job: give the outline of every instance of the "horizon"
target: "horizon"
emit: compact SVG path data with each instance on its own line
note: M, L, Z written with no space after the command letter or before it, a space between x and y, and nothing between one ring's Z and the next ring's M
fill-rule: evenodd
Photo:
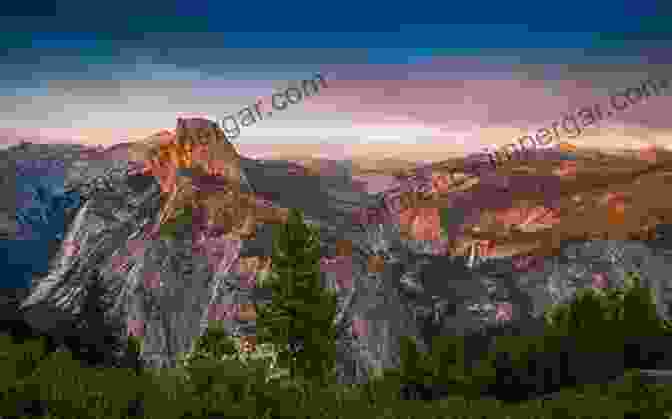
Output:
M261 99L268 105L271 96L321 73L327 82L318 93L245 127L231 141L241 153L282 153L304 147L317 150L314 154L401 155L417 150L418 159L472 153L494 145L501 146L541 128L582 107L609 104L609 96L638 86L644 79L672 79L672 34L660 10L609 3L609 7L580 3L582 14L557 10L553 21L535 10L498 6L485 10L475 5L450 5L450 14L431 9L445 21L420 24L391 22L426 21L427 12L385 10L389 14L381 19L381 10L358 7L357 17L340 11L295 23L290 31L263 16L255 16L255 26L267 31L249 31L246 20L221 22L216 16L233 14L235 7L206 2L186 14L179 4L136 5L126 10L123 0L115 6L100 6L109 18L102 21L84 10L63 5L47 20L13 4L1 20L9 36L3 37L3 74L0 78L0 144L18 143L23 137L33 142L62 142L94 146L139 141L164 129L174 130L177 117L205 117L218 123ZM596 124L570 143L578 146L611 149L672 145L672 125L665 109L672 109L669 91L663 95L646 98ZM282 7L278 15L293 11L304 16L307 10ZM122 17L130 23L123 27L112 24ZM184 33L165 31L177 25Z

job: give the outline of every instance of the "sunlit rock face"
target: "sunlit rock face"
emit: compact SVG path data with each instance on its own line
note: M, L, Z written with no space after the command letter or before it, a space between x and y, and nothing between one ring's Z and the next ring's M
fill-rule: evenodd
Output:
M572 297L578 288L594 287L594 274L606 279L607 286L619 286L625 271L638 271L658 293L661 310L665 305L669 259L665 249L623 241L580 241L563 245L555 255L526 259L525 240L518 240L522 225L554 229L557 212L546 216L544 202L531 202L528 191L521 199L508 198L515 204L487 209L488 199L478 210L466 211L464 206L472 199L467 192L481 182L454 186L464 194L453 201L447 224L437 206L421 204L421 194L449 194L454 189L433 174L420 174L412 184L369 189L350 183L325 181L318 171L303 170L297 164L280 161L263 163L238 156L211 121L183 121L171 132L160 133L149 141L144 167L138 168L127 162L101 160L67 172L65 189L79 192L82 199L73 221L69 222L50 269L36 280L22 311L34 326L63 333L76 333L70 326L85 301L84 285L92 281L101 282L111 305L106 315L127 328L118 338L133 334L144 336L143 358L148 366L174 367L178 353L189 351L193 340L212 322L221 322L231 334L254 336L256 319L251 303L270 298L255 286L272 266L273 226L286 220L289 207L303 211L306 222L319 228L321 242L323 283L338 294L338 370L341 382L362 382L370 369L399 366L399 336L413 336L422 351L429 349L433 334L471 334L495 325L522 325L532 329L543 310ZM478 240L480 263L469 263L469 250L457 255L456 247L472 248ZM178 223L180 210L191 205L190 223ZM175 226L172 236L162 236L162 226ZM503 242L486 235L494 231L505 233ZM491 194L507 185L489 184ZM570 190L567 202L583 191ZM597 208L609 208L606 202Z
M169 146L160 143L142 174L130 175L108 190L88 191L74 221L70 224L53 269L38 281L21 308L26 317L36 328L61 333L76 333L71 325L83 303L85 282L93 276L105 286L107 299L113 303L108 316L128 324L128 333L144 335L144 358L149 366L174 367L177 354L190 350L194 338L203 331L212 317L225 316L230 333L254 334L254 315L246 309L257 296L252 285L266 271L272 248L272 225L286 220L287 208L294 206L304 210L306 221L319 226L326 258L335 250L337 241L347 235L354 245L350 284L332 282L341 299L339 352L342 375L364 376L367 367L393 355L388 349L375 355L368 354L368 346L379 347L385 342L394 340L394 334L381 336L363 346L352 336L349 325L353 315L354 295L363 284L374 285L368 278L367 265L372 243L361 227L353 224L352 209L367 201L367 195L325 188L325 183L314 177L293 174L288 163L283 173L269 174L263 165L247 160L243 171L232 151L220 147L189 158L188 146L176 141ZM187 204L195 205L191 225L171 238L162 238L156 234L161 221L170 222L173 211ZM211 125L180 123L176 132L183 132L182 139L210 138L219 142L219 135ZM236 315L214 308L239 307ZM410 316L404 322L387 320L391 325L410 324ZM372 306L361 299L361 313ZM238 171L239 179L230 179ZM260 192L257 197L251 185ZM398 317L399 310L390 314Z

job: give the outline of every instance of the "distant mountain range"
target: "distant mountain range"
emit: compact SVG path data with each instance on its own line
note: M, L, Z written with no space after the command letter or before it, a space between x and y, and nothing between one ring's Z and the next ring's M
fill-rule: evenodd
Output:
M544 309L569 298L577 289L592 287L594 273L606 276L614 288L622 283L620 272L639 272L658 293L657 308L663 313L672 304L668 276L672 253L653 247L650 240L628 238L628 234L670 223L672 199L661 193L669 181L664 173L672 164L672 152L646 156L653 161L576 153L577 161L512 161L496 171L502 182L484 181L470 173L452 180L447 171L461 160L438 158L432 171L410 179L415 160L396 165L390 160L361 159L382 174L374 188L367 188L367 179L356 175L357 159L352 163L356 183L328 177L324 169L345 169L305 152L304 159L313 161L308 169L287 161L261 161L240 156L220 141L223 134L200 122L185 128L178 122L177 139L206 139L208 153L191 153L185 144L166 145L145 177L130 173L123 156L140 144L127 142L103 149L61 146L61 157L71 159L67 182L84 197L73 222L60 222L59 210L67 214L68 201L54 191L30 189L31 203L25 207L25 220L34 221L37 228L68 225L65 241L53 240L57 247L47 272L30 269L34 286L20 310L33 327L54 333L71 333L67 326L81 304L84 284L98 278L110 302L109 318L137 325L139 320L146 331L142 356L149 366L173 366L178 353L189 350L192 339L204 332L209 320L219 320L219 309L235 302L248 307L258 298L247 279L250 272L267 265L273 249L273 225L283 221L289 208L301 209L307 222L319 229L324 283L338 293L338 363L343 382L356 382L372 368L398 366L398 336L413 336L422 351L430 346L432 334L465 334L500 325L500 306L512 307L511 322L522 327L534 327ZM17 246L4 256L5 267L37 259L48 260L52 249L17 240ZM526 176L559 176L561 201L547 209L542 192L527 187L535 182L516 182ZM15 158L36 158L59 155L48 145L31 145L8 152ZM226 321L227 332L248 335L256 333L251 313ZM438 191L430 200L418 200L416 191L400 192L392 188L407 181L411 188L432 186ZM200 169L203 178L171 174L171 167ZM394 196L404 194L406 211L392 212ZM184 223L178 210L193 206L191 223ZM442 214L445 207L471 209L471 214ZM455 236L442 237L444 226L457 226ZM604 233L609 240L591 240L589 232ZM372 333L352 330L355 319ZM164 132L151 140L161 142L171 136Z

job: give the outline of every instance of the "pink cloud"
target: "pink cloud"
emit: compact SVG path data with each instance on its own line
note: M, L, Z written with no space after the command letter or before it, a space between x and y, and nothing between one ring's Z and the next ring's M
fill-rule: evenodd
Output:
M431 140L446 142L458 133L472 131L473 126L516 128L534 130L580 107L608 102L608 95L639 84L641 75L604 67L604 71L578 73L560 65L555 69L544 69L544 75L552 72L554 80L544 80L532 75L540 68L503 64L492 58L450 57L434 57L422 63L374 65L370 64L349 64L324 66L328 87L291 109L299 124L302 120L318 121L322 113L326 122L337 112L342 114L345 109L352 124L352 137L355 143L362 134L362 127L373 125L399 131L427 129L427 133L437 131ZM43 138L45 142L68 141L92 144L100 143L111 144L128 139L141 139L153 134L162 127L153 122L128 120L128 114L117 115L92 109L92 114L99 114L105 126L90 127L91 119L85 123L71 120L39 122L42 126L0 130L0 143L16 142L17 137ZM639 126L669 129L670 123L667 112L672 102L668 95L655 97L630 107L627 111L613 116L613 120ZM153 119L173 129L176 116L191 116L184 112L177 113L166 107L164 113L156 110L151 114ZM319 153L335 158L347 147L324 144ZM197 81L199 91L222 90L221 81ZM140 108L145 101L129 97L129 108L122 112L146 112ZM238 145L243 153L251 144L241 141ZM108 120L128 122L129 126L109 124ZM653 74L656 67L652 64L646 71ZM252 104L258 90L246 102ZM269 97L264 95L265 109ZM469 147L466 143L455 147ZM173 93L168 89L166 95Z

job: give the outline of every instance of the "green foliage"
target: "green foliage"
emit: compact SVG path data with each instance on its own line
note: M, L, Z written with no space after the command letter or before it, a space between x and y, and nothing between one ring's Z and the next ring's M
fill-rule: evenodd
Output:
M622 289L611 289L602 291L588 290L581 293L569 304L556 307L547 314L548 329L556 334L574 336L581 342L588 342L593 346L609 352L618 349L625 355L625 368L652 368L651 364L646 366L647 359L652 362L666 357L662 350L665 342L671 339L669 323L658 317L652 291L642 285L640 277L635 274L629 274L626 278L626 286ZM661 349L657 354L652 350L657 346Z
M281 325L272 331L286 331L280 338L270 333L269 341L259 344L253 353L243 353L240 340L226 335L223 329L211 327L196 341L194 352L183 357L183 369L136 373L129 369L86 368L68 352L56 352L44 357L44 342L37 340L16 344L7 336L0 336L0 365L4 381L0 387L0 417L16 416L18 405L41 406L41 410L22 412L23 416L60 418L91 417L121 418L129 415L128 408L134 401L141 400L146 418L233 417L245 418L351 417L355 415L402 418L449 417L629 417L662 417L672 409L672 393L670 386L644 384L635 371L628 371L618 382L607 384L605 378L623 376L624 362L632 368L641 368L643 362L652 356L651 346L664 349L670 346L644 339L648 337L670 338L671 323L657 318L651 293L632 275L625 290L581 291L571 303L556 307L547 314L548 324L543 334L536 336L498 336L495 340L492 351L474 366L466 362L465 337L437 336L433 338L430 354L420 353L413 338L401 337L401 368L388 370L360 386L342 386L324 382L327 363L310 364L314 357L330 357L334 337L323 338L320 328L333 320L331 308L321 311L315 305L322 302L336 305L330 295L321 291L317 279L310 276L312 256L282 246L288 243L309 243L314 236L294 213L284 236L277 239L278 267L270 284L276 292L269 313L287 316L274 324L272 316L265 325ZM429 403L399 401L399 388L408 383L447 388L449 399ZM306 340L306 348L291 359L298 373L287 379L288 371L270 380L272 374L282 370L280 355L292 355L289 350L277 351L276 343L298 338ZM557 400L529 401L534 395L560 390ZM128 344L131 351L140 353L142 341L132 337ZM488 398L494 396L499 400L523 402L505 405ZM294 278L293 284L281 278ZM293 259L297 268L291 269Z
M192 224L193 207L189 206L176 209L175 216L160 226L159 235L162 238L171 239L175 239L178 234L185 231L185 229L190 229Z
M0 415L4 417L18 416L17 405L32 406L34 410L23 412L23 417L77 418L82 417L128 418L128 407L138 400L142 401L143 417L167 419L202 417L249 418L348 418L356 415L393 418L516 417L667 417L672 409L672 392L669 385L645 385L636 373L628 373L615 383L578 386L562 390L553 401L529 401L519 404L506 405L496 400L459 397L457 393L447 399L431 403L399 401L394 394L400 382L398 376L388 375L358 387L333 385L319 388L310 380L299 378L293 381L275 381L264 383L254 362L246 366L232 360L225 362L201 360L191 366L201 372L189 383L167 369L155 374L134 375L130 370L103 368L85 368L67 352L50 354L30 375L1 391ZM432 356L457 366L460 356L459 339L449 339L433 347ZM516 363L535 350L544 351L549 348L534 347L535 340L527 340L525 346L515 342L513 337L504 337L499 349L509 349ZM407 367L405 371L412 374L422 370L426 374L436 374L437 370L422 365L423 354L413 355L414 340L406 338L407 362L415 362L416 368ZM4 339L2 353L13 359L18 358L10 353L24 349L24 345L15 345ZM518 349L528 347L527 353Z
M432 344L432 350L430 356L432 364L435 383L444 386L449 394L463 395L466 397L478 397L479 387L477 383L473 378L473 372L471 366L467 361L465 350L465 337L461 336L434 336Z
M433 374L433 366L429 356L418 351L415 340L407 336L403 336L399 338L400 346L401 365L400 372L410 383L428 384Z
M72 354L68 352L56 352L49 355L29 377L15 383L13 392L7 394L3 401L13 404L15 408L21 404L26 405L25 400L32 400L47 407L51 414L56 417L89 417L90 411L96 411L99 417L121 418L125 416L131 401L137 399L137 389L134 385L132 370L117 368L84 368L78 360L73 359ZM3 405L3 415L6 410L7 406Z
M654 335L659 334L664 328L664 323L657 315L656 307L652 290L646 287L641 284L641 279L636 273L628 276L629 285L622 298L624 317L623 315L624 324L628 331L639 331L639 336Z
M336 330L334 324L337 307L336 294L322 288L319 263L320 259L320 242L317 230L305 224L301 213L297 210L291 210L286 224L275 226L271 273L270 277L264 286L272 289L272 301L268 304L256 304L257 317L256 326L259 343L272 343L278 350L278 361L281 366L289 366L290 378L295 378L298 374L304 377L313 377L321 383L326 384L335 366L335 348ZM303 343L303 349L297 353L290 349L292 344Z
M223 327L208 327L204 335L196 338L193 352L178 355L178 365L185 370L186 376L191 376L196 370L191 368L195 361L204 360L215 361L234 361L246 368L260 368L266 382L288 376L288 370L278 367L278 354L273 344L264 344L256 345L254 351L250 352L243 351L242 339L227 335Z
M546 314L547 324L542 333L528 336L497 336L489 353L473 366L465 360L465 337L434 336L431 354L418 353L414 340L405 336L400 339L401 366L398 370L385 370L384 377L389 381L393 378L402 385L410 383L431 388L438 388L449 394L472 398L489 394L505 400L516 401L525 400L533 395L556 391L564 387L593 382L603 382L623 374L627 368L655 368L651 362L669 347L670 324L657 318L655 305L650 291L642 286L636 275L629 275L625 290L580 291L572 302L555 307Z
M590 289L577 292L576 298L570 304L557 306L547 312L547 318L549 325L560 331L573 335L591 334L598 329L602 334L628 336L636 336L659 335L665 328L665 322L658 317L652 291L641 284L641 279L637 274L631 273L626 278L626 286L622 289L611 289L600 291Z
M10 385L31 375L36 369L46 354L46 345L44 339L37 340L29 340L20 344L13 343L12 338L6 335L0 335L0 366L4 380L3 385ZM0 391L4 389L4 387L0 387Z
M364 398L372 401L376 400L397 399L402 396L399 390L409 386L417 388L424 393L420 396L435 398L439 396L445 397L450 395L478 399L480 395L481 382L485 382L484 377L495 376L491 371L489 375L484 371L474 371L467 363L465 356L465 338L461 336L433 336L432 349L430 353L423 353L418 350L414 339L403 335L399 338L400 348L400 368L385 369L380 378L372 379L364 386ZM479 382L474 374L482 376Z
M640 280L636 275L628 275L625 289L600 291L588 290L577 292L576 298L568 304L556 306L546 314L547 324L544 333L539 336L519 337L497 337L493 352L483 362L484 368L498 371L495 376L491 376L481 384L503 391L513 389L521 393L512 398L519 399L529 397L528 393L555 391L561 387L593 382L603 382L623 374L626 369L637 368L652 368L651 361L662 355L668 345L661 345L669 331L665 323L657 317L655 303L650 291L641 285ZM655 346L660 349L656 354Z
M127 346L129 354L134 357L139 357L142 352L144 343L144 338L132 335L127 337Z
M448 238L447 232L452 231L454 227L454 211L449 207L439 209L440 219L440 224L441 228L442 238Z
M233 355L236 351L236 347L232 338L226 334L224 328L214 328L208 327L206 330L204 335L197 338L197 342L195 346L195 353L213 359L222 359L226 355Z

